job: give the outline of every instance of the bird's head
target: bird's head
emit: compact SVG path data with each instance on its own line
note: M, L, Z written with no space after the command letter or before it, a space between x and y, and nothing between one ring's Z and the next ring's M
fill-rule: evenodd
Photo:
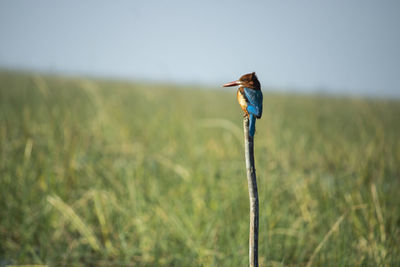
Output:
M223 87L227 87L238 86L244 87L252 89L259 90L261 89L260 83L254 71L253 73L246 74L240 77L239 80L227 83L222 85Z

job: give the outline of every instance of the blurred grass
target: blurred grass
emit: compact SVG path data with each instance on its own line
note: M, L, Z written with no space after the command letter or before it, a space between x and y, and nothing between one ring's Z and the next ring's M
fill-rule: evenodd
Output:
M0 266L11 264L46 264L56 266L246 266L248 261L248 196L243 155L242 116L235 99L235 92L196 90L180 87L40 76L2 72L0 78ZM264 116L257 123L256 146L256 161L260 199L260 266L395 266L400 264L400 101L355 99L265 93Z

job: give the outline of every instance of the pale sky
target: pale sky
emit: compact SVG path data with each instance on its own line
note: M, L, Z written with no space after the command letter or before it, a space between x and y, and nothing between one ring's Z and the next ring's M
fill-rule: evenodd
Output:
M202 84L216 87L225 82L233 80L245 73L256 71L263 87L278 90L311 92L315 91L355 95L400 96L400 1L358 0L319 0L230 1L102 1L0 0L0 67L79 75L102 76L128 79L175 83Z

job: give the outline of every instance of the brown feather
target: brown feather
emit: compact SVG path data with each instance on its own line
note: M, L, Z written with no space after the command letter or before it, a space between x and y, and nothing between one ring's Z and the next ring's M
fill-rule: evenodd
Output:
M248 102L246 97L244 91L243 87L239 87L239 89L237 91L237 99L239 104L241 108L247 116L249 115L247 111L247 102Z
M240 77L239 81L240 81L242 86L256 90L260 90L261 88L260 83L255 73L256 72L251 72L253 73L246 74Z

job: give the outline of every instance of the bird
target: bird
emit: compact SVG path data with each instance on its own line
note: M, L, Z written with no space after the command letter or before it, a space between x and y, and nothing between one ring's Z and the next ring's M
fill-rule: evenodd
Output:
M255 71L241 76L238 80L231 82L223 84L223 87L228 87L239 86L237 93L237 99L241 108L244 112L244 116L249 116L249 135L253 138L255 133L255 129L256 119L260 119L262 115L263 103L263 96L260 83L257 77Z

